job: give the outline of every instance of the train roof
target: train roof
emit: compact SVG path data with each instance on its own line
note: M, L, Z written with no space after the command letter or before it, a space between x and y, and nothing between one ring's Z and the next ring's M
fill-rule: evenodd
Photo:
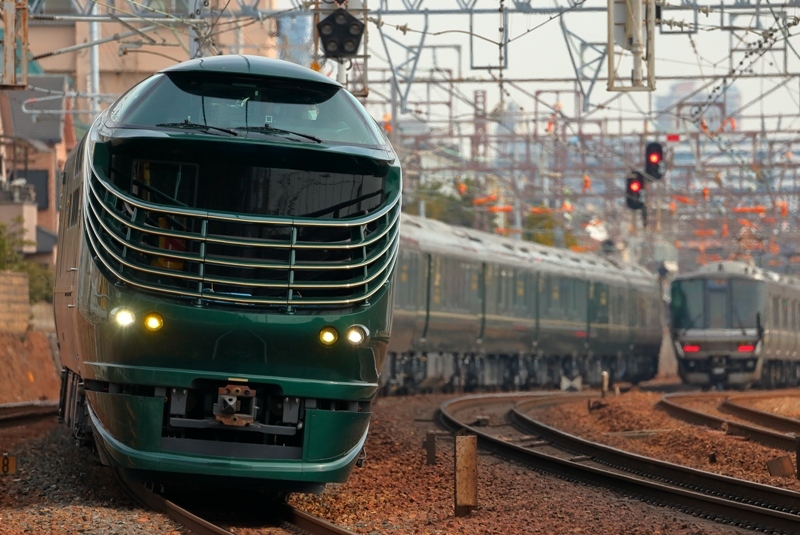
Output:
M758 280L766 280L794 286L800 286L800 281L797 277L766 270L749 263L738 261L722 261L708 264L700 267L696 270L688 273L677 275L674 280L683 280L701 277L705 278L717 276L718 277L729 277L734 276L740 278L748 278Z
M277 59L248 55L222 55L190 60L162 69L160 73L183 72L204 72L244 74L266 77L294 79L343 87L339 83L317 72L290 62Z
M554 273L561 273L581 277L588 276L596 280L621 281L626 279L635 284L649 286L655 282L655 276L639 265L619 262L594 255L575 252L525 241L513 240L477 230L448 225L442 222L402 213L401 240L408 245L425 252L439 253L479 262L499 262L510 266L529 267L536 262L536 270Z

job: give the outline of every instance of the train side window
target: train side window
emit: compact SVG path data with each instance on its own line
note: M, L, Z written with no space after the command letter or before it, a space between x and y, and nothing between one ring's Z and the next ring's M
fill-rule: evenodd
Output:
M431 298L433 303L440 306L442 299L442 260L438 257L433 257L433 269L432 294Z
M561 303L560 286L560 277L554 276L549 278L550 299L549 308L549 316L552 318L560 318Z
M784 330L788 329L789 309L789 301L785 297L782 301L782 327Z
M539 303L539 317L547 317L548 312L550 305L550 296L548 282L548 276L544 273L539 272L539 275L537 292Z
M81 190L80 186L70 194L70 198L68 201L68 205L69 209L67 215L68 227L72 227L77 223L81 205Z
M772 297L772 308L770 321L770 325L775 329L779 328L780 323L779 320L779 316L780 308L779 301L778 297Z

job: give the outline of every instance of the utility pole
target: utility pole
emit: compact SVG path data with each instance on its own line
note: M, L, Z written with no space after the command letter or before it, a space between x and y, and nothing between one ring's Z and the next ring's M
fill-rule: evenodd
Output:
M3 0L1 14L4 32L3 47L3 70L0 74L0 89L27 89L28 63L28 5L26 0ZM19 57L17 53L17 40L20 41ZM19 69L19 77L16 76Z

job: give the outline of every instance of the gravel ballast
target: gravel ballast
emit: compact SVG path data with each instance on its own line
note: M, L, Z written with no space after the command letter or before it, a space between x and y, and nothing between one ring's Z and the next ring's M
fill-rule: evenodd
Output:
M503 534L696 534L746 533L735 528L695 518L670 509L650 506L628 496L536 472L487 454L479 455L479 507L466 517L455 518L453 508L453 441L445 437L437 441L438 463L428 467L422 443L428 430L438 430L432 420L440 403L454 396L431 395L405 398L382 398L376 401L367 448L367 466L355 470L346 484L331 485L320 495L293 495L289 501L299 508L357 532L369 534L459 534L470 535ZM187 532L165 516L139 508L119 489L110 470L102 466L90 450L77 448L64 427L50 420L25 428L0 429L0 451L12 451L20 458L20 471L14 478L0 478L0 535L33 533L142 534L177 534ZM646 406L637 412L659 414L651 409L653 398L627 394L614 399L604 415L639 402ZM586 417L584 405L561 409L559 425L577 427ZM235 527L231 530L240 535L263 535L272 531L248 527ZM591 421L617 421L594 412ZM632 417L624 427L646 423ZM631 407L622 413L637 414Z

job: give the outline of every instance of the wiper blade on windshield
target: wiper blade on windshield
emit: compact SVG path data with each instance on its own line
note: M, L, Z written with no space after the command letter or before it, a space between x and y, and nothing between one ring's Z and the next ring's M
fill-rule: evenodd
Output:
M299 136L308 139L317 143L322 143L324 142L320 139L311 135L282 129L275 128L269 125L265 125L263 126L258 126L238 127L237 130L261 132L262 133L286 134Z
M238 136L240 134L234 130L215 126L198 123L191 122L187 121L174 123L160 123L155 126L162 127L185 128L197 129L214 130L221 131L234 136Z

